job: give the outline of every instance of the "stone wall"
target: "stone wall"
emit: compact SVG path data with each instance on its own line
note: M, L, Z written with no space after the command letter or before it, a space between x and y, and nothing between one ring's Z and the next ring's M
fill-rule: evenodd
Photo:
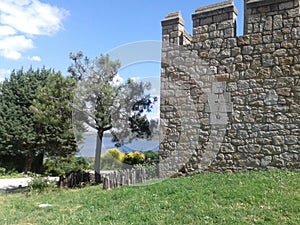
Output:
M237 12L232 0L198 8L192 16L193 22L193 36L189 35L184 28L184 22L179 12L169 14L162 22L163 45L162 52L161 95L161 127L163 134L160 144L161 174L167 174L180 171L189 172L203 170L248 170L273 167L283 167L300 168L300 162L300 11L299 0L249 0L245 2L244 36L236 37L236 24Z

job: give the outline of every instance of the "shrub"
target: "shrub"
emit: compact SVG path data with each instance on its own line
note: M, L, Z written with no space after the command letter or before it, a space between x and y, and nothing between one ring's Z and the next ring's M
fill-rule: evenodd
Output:
M0 175L3 176L6 174L6 169L2 167L0 167Z
M47 178L40 176L42 175L36 174L31 174L31 180L28 184L28 190L30 193L34 193L35 192L40 193L45 192L45 191L55 187L55 182L50 182Z
M146 162L151 163L158 163L159 159L158 153L151 150L147 151L144 152Z
M73 157L64 158L60 157L53 159L48 159L45 161L46 173L46 174L54 176L59 176L64 174L69 173L73 171L86 170L91 169L91 167L90 165L85 158L81 157L77 157L73 156Z
M120 150L116 148L112 148L114 149L109 149L106 153L106 155L109 154L116 159L122 162L124 159L125 154L120 152Z
M144 163L145 159L145 157L144 153L140 152L131 152L126 154L125 153L124 162L126 164L133 165L140 164Z
M11 170L6 169L8 168L0 167L0 176L5 177L23 177L23 174L20 173L13 169Z
M105 170L115 169L119 169L122 167L122 163L125 155L118 150L117 148L114 148L109 150L101 157L101 161L100 163L101 169L107 169Z
M158 153L151 150L147 151L143 152L145 153L138 153L144 155L143 160L136 164L131 164L134 165L134 168L144 168L146 171L146 175L147 175L146 179L149 179L158 178L158 172L159 172L158 168L158 164L159 158Z

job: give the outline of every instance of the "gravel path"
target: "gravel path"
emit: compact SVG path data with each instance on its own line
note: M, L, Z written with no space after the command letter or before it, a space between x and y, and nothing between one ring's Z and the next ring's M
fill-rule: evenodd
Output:
M28 184L31 179L32 178L10 178L8 179L0 179L0 190L6 190L20 188L28 186Z
M23 188L28 186L28 184L32 178L10 178L8 179L0 179L0 191L11 190L19 188ZM60 178L56 177L50 177L49 180L54 181L56 181Z
M23 188L28 186L28 184L32 178L28 177L29 178L16 178L0 179L0 192L7 190L13 190L19 188ZM51 178L47 178L51 181L58 181L59 179L59 177L49 177ZM108 170L106 171L101 171L101 174L105 174L113 172ZM92 173L95 171L89 171Z

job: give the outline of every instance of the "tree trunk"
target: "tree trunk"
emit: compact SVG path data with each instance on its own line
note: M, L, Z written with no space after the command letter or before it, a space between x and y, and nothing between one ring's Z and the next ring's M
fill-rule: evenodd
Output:
M43 165L44 157L44 152L40 152L42 153L38 153L36 157L34 159L34 161L33 161L31 170L36 173L43 173L44 171Z
M103 131L101 130L97 132L97 139L95 155L95 163L94 167L95 173L95 180L96 184L100 184L101 182L100 167L101 153L102 149L102 145Z
M26 174L31 170L33 159L34 161L34 150L31 148L29 151L27 160L25 165L24 172Z

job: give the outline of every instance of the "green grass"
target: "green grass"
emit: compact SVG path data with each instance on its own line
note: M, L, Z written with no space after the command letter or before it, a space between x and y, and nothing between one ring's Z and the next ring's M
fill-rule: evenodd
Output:
M23 178L28 177L24 174L18 173L12 173L14 174L10 174L0 175L0 179L4 179L15 178Z
M233 174L202 174L186 177L166 180L152 185L133 187L124 187L108 191L104 191L98 186L75 190L62 190L28 197L24 194L0 194L0 224L86 224L90 225L97 224L204 224L300 224L300 172L273 170L275 171L253 172ZM53 206L42 209L37 206L42 203L47 203Z

